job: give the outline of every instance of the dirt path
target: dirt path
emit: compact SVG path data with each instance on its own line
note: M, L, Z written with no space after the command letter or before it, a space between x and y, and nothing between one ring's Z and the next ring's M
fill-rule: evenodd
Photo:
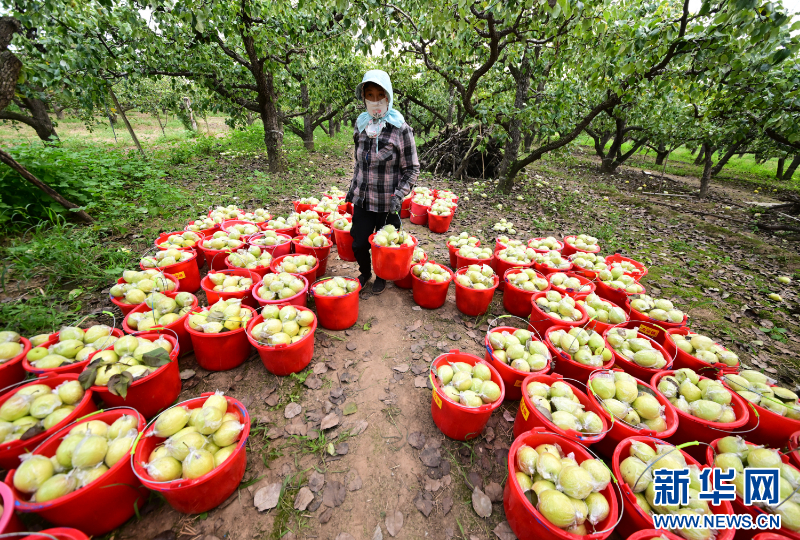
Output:
M218 374L200 369L192 355L180 360L186 377L181 399L220 389L244 402L254 420L248 450L247 487L242 487L225 504L201 516L182 516L153 496L140 521L131 521L117 538L151 539L284 539L364 540L390 538L389 524L396 539L499 539L504 519L501 488L506 479L506 462L517 402L507 402L493 414L483 435L468 444L445 439L431 420L427 369L435 356L455 348L482 358L486 321L466 318L456 310L453 287L443 308L431 311L416 307L410 292L390 284L382 296L368 296L360 302L358 323L348 331L317 330L314 355L307 378L277 377L267 373L256 354L239 368ZM649 182L637 168L609 177L599 177L587 169L570 170L541 168L521 183L517 192L529 198L521 202L495 199L466 191L473 184L424 180L420 184L454 189L463 199L451 231L469 230L487 242L495 236L490 227L502 215L517 222L518 238L550 234L571 234L588 225L606 226L606 212L614 212L614 226L632 247L629 256L646 251L651 270L647 286L654 294L697 281L699 268L719 281L703 281L703 289L690 296L671 296L688 310L693 330L717 330L725 345L774 370L791 340L798 344L797 316L778 311L774 319L753 276L765 279L800 268L795 259L763 255L757 260L739 243L745 239L767 243L759 253L789 253L779 240L726 229L712 235L689 216L676 223L674 213L649 210L646 202L640 206L636 188ZM446 237L404 221L431 259L447 263ZM708 260L696 267L687 266L686 247L724 250L729 261ZM282 482L283 493L278 507L261 512L253 504L261 490ZM494 500L491 517L483 520L472 510L471 493L476 484ZM327 275L357 276L356 264L340 261L334 251ZM543 229L539 224L573 192L584 198L558 211ZM754 324L789 328L783 337L752 329ZM624 193L619 200L605 201L601 182ZM786 300L796 304L799 292L794 284L781 292ZM504 313L499 292L490 310L491 317ZM790 365L780 373L800 379L800 371ZM670 181L690 186L692 181L677 176ZM744 200L749 194L734 191L729 196ZM295 499L310 495L299 508L295 509ZM602 208L597 214L588 214L580 208ZM608 245L620 240L610 231ZM661 266L671 265L669 272L655 272ZM761 341L757 351L748 344L755 340ZM321 422L336 424L322 431Z

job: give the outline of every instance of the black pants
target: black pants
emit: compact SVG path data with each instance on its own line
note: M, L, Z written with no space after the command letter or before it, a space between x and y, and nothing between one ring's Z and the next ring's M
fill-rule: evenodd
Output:
M402 227L399 214L392 214L384 212L374 212L366 210L354 204L352 222L352 227L350 233L353 238L352 248L357 261L361 273L368 276L372 274L371 268L371 264L369 236L373 233L379 231L385 224L391 224L398 228Z

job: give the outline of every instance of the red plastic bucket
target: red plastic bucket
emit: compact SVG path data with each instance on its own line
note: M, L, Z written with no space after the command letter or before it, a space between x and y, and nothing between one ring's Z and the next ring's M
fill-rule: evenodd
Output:
M166 482L154 482L147 473L143 464L157 446L166 439L151 435L154 429L155 421L151 423L144 431L135 447L130 463L133 467L133 472L146 487L161 494L171 507L178 512L188 514L203 513L219 506L236 491L244 475L246 467L246 445L250 430L250 416L241 402L229 396L225 396L228 406L227 412L236 415L244 426L234 452L218 467L197 479L178 479ZM201 397L190 399L179 404L190 409L200 408L212 393L203 393Z
M764 532L766 533L762 533L756 534L753 538L753 540L790 540L789 537L774 533L768 532Z
M499 374L503 381L505 390L505 399L511 401L520 399L522 396L523 380L528 376L532 374L546 374L552 370L552 352L545 367L541 370L537 372L525 372L517 370L499 360L494 356L492 347L489 341L489 334L495 332L501 332L505 331L512 333L519 328L501 326L491 329L484 338L484 344L486 351L484 358L486 362L491 364ZM534 334L532 338L539 341ZM532 330L530 326L527 329Z
M446 233L449 229L454 216L455 208L453 208L450 214L444 216L432 214L430 212L430 208L428 208L428 226L431 232L439 234Z
M329 238L326 238L327 245L322 247L311 247L300 244L300 242L305 236L297 237L292 240L293 247L295 254L311 255L317 258L318 262L318 268L316 274L317 278L324 276L327 270L327 266L333 244Z
M550 283L550 289L554 290L563 295L567 295L576 298L581 295L587 295L593 293L595 290L595 284L590 280L574 272L569 272L565 275L578 279L582 287L587 286L590 288L586 290L578 290L571 288L566 288L552 284L551 280L554 274L548 274L548 283Z
M81 362L77 362L53 368L37 368L31 365L25 357L20 364L26 372L35 374L37 376L73 374L80 374L90 362L90 358ZM41 345L41 347L47 348L59 342L59 332L51 335L50 339ZM119 338L124 336L123 330L112 328L111 335Z
M408 274L402 279L393 282L398 288L407 289L412 289L411 269L414 265L419 264L425 264L428 260L427 253L425 255L423 251L423 255L420 261L414 262L411 263Z
M431 207L431 205L424 206L416 203L412 201L410 207L410 221L415 224L422 225L427 225L428 221L428 211Z
M604 323L593 318L588 321L586 328L591 329L597 332L601 335L609 329L617 325L610 323ZM624 322L619 324L619 326L626 326L630 320L629 315L625 313L626 318ZM577 302L579 300L585 301L587 294L575 296ZM605 301L610 303L614 307L623 308L613 302L603 299ZM670 358L674 358L674 354L670 354Z
M788 454L792 463L796 468L800 469L800 452L798 452L798 447L800 447L800 432L794 432L790 437L788 443L788 447L789 451Z
M649 540L653 538L661 537L667 540L684 540L683 538L666 530L647 529L638 531L628 537L627 540Z
M176 400L181 390L178 358L180 354L180 346L172 332L149 331L133 333L134 336L146 338L152 341L161 336L171 343L173 348L169 355L171 361L150 374L131 383L129 387L125 398L111 393L106 386L93 385L91 389L102 401L108 407L129 407L135 409L146 418L151 418L166 408Z
M530 324L535 329L539 336L544 336L547 330L556 325L570 328L578 326L584 327L589 319L584 307L579 304L575 303L575 309L582 313L583 317L577 321L571 321L557 320L550 317L539 308L536 303L537 299L544 296L547 291L541 291L531 295L531 311Z
M17 500L14 507L17 512L26 513L34 513L51 523L60 526L76 528L89 535L100 536L120 526L133 516L147 501L149 492L137 479L132 470L130 460L121 459L103 475L88 485L69 494L43 503L23 502L29 497L21 495L13 486L14 470L9 471L5 479L5 484L12 489ZM100 420L110 425L123 415L131 415L138 419L139 431L145 427L145 419L134 409L123 407L94 413L80 419L80 422L91 420ZM32 453L50 457L54 455L63 438L75 425L74 423L63 427L35 449Z
M352 327L356 322L358 318L359 306L359 295L361 287L357 279L349 278L343 278L347 281L351 281L359 284L357 289L342 296L335 297L323 296L316 296L313 287L325 280L318 281L311 286L310 290L310 294L314 297L318 320L321 327L332 330L341 330Z
M564 237L562 252L563 257L567 257L575 253L599 253L601 249L599 245L595 248L590 250L578 248L570 244L568 240L577 238L577 235L571 235Z
M19 519L14 510L16 501L14 491L4 483L0 485L0 498L4 510L0 522L0 534L13 533L24 531L25 527Z
M542 274L546 277L551 274L560 272L565 273L572 272L575 267L572 263L568 267L559 269L560 268L553 268L537 262L533 262L533 268L537 271Z
M561 374L550 374L532 373L523 380L520 404L515 419L513 430L514 439L526 432L541 427L548 431L554 432L564 437L576 440L587 446L602 440L609 428L606 418L601 413L596 404L591 401L585 393L569 381L565 380ZM595 412L600 418L603 426L600 434L587 434L573 430L563 430L548 420L533 404L525 390L530 382L540 382L551 385L558 380L568 385L583 406L585 411Z
M767 513L756 506L746 506L737 491L736 499L730 502L734 514L748 514L752 516L754 524L757 518L755 517ZM719 437L709 443L709 446L704 446L705 450L704 455L706 464L710 467L714 467L714 458L718 451L718 443L722 437ZM750 540L758 530L740 529L736 531L736 539ZM785 527L781 527L779 530L781 536L794 540L800 540L800 533L794 532ZM787 465L796 469L789 459L787 455L781 455L782 462ZM750 442L746 441L749 446L762 446ZM783 496L779 498L783 501ZM759 440L759 443L763 442Z
M109 299L113 304L119 308L124 316L126 315L136 307L141 304L130 304L124 303L120 301L113 297L109 293ZM180 292L180 283L178 279L174 276L170 274L164 274L164 276L175 284L174 292ZM126 283L123 278L119 278L117 282L119 284Z
M600 411L599 414L609 422L611 428L602 441L596 444L597 451L608 457L615 455L615 449L622 442L633 437L654 438L666 440L674 434L678 428L679 422L678 416L674 406L661 394L644 381L637 379L638 384L649 389L661 405L665 407L664 411L667 428L664 432L658 432L648 429L637 430L617 419L607 410L591 388L591 380L601 373L607 373L613 371L623 371L616 369L610 370L597 370L592 373L587 384L587 392L590 399Z
M258 266L254 268L245 269L258 275L258 279L256 281L263 279L263 276L271 272L269 266ZM232 265L229 260L229 255L225 260L226 270L242 270L242 268ZM203 280L201 280L201 287L203 283Z
M210 271L201 281L201 286L206 295L209 306L214 304L220 300L237 299L241 300L242 305L252 307L258 307L258 303L253 296L253 286L262 280L263 276L253 270L237 268L217 271ZM210 278L211 273L221 273L227 275L249 278L254 282L249 288L243 291L231 292L213 291L214 285Z
M229 331L213 334L196 331L189 326L189 317L184 322L186 330L190 336L193 344L195 357L201 368L211 371L225 371L237 367L246 361L251 351L251 346L245 334L245 326ZM251 312L252 318L256 315L256 310L249 306L243 306ZM192 313L207 311L207 307L193 311Z
M735 393L731 391L732 397L731 405L737 418L735 422L727 423L709 422L686 413L676 407L675 410L679 418L680 429L667 440L671 443L677 445L693 441L698 441L709 444L716 439L728 435L734 435L745 426L749 418L749 412L745 400ZM699 446L690 446L683 449L701 462L705 457L705 445ZM674 375L675 371L662 371L652 376L649 385L659 393L658 385L662 378L668 375ZM701 376L700 380L709 378ZM743 437L748 434L742 433Z
M515 268L524 269L533 267L533 263L524 264L518 263L511 263L500 258L495 254L492 265L498 276L504 276L508 270ZM500 290L505 290L505 280L499 286Z
M29 536L19 537L22 540L53 540L54 537L57 540L89 540L89 537L79 530L72 528L59 527L55 528L45 529L38 532L24 533Z
M777 414L759 405L748 402L747 406L751 408L747 424L742 431L749 432L748 438L771 448L783 448L791 436L800 429L800 420L794 420ZM735 392L736 390L732 383L727 383L724 378L725 374L719 376L724 385Z
M740 366L728 366L720 362L712 365L684 351L676 345L672 337L675 334L687 336L694 333L687 327L667 329L666 334L666 338L662 344L664 348L669 354L675 358L673 365L673 369L689 368L697 372L698 374L705 375L711 378L717 378L720 373L738 373Z
M555 250L551 250L548 248L535 248L530 245L535 241L540 241L545 239L545 237L537 237L529 240L526 246L538 253L547 253L551 251L557 251L562 252L564 247L564 243L556 240L558 246Z
M503 299L504 308L510 313L516 316L526 318L531 315L532 303L532 297L535 292L546 292L550 289L549 280L547 287L542 291L525 291L511 284L508 278L510 275L521 272L521 268L509 268L503 275L503 280L505 284ZM542 274L537 273L537 277L545 278Z
M163 329L172 331L177 335L180 347L180 354L185 354L193 350L191 339L184 326L184 321L188 316L188 312L172 323L163 327ZM134 334L138 332L127 324L128 316L123 321L123 327L126 334ZM150 309L146 304L142 304L134 309L131 313L150 311ZM190 307L193 309L198 307L198 299L195 297ZM169 297L174 299L177 293L164 293Z
M301 276L306 280L307 284L316 281L318 270L320 265L320 261L318 258L315 266L309 270L305 272L295 272L291 274ZM273 273L277 274L281 272L277 268L286 257L291 255L284 255L274 259L270 265L270 269Z
M301 203L298 201L292 201L293 206L295 210L295 212L300 213L309 210L316 205Z
M421 307L428 309L436 309L444 305L450 285L453 280L453 272L448 268L442 265L438 265L446 271L449 275L449 280L445 282L435 283L428 281L424 281L420 279L412 273L411 274L413 297L415 303Z
M674 357L670 356L662 346L653 339L640 330L637 334L637 337L650 340L652 346L661 353L667 362L665 366L661 368L649 368L641 366L621 355L609 344L607 337L609 333L614 329L623 325L616 325L605 331L602 335L606 343L606 347L611 351L614 357L614 365L634 377L645 381L649 381L656 374L672 369ZM637 321L629 321L627 325L635 325Z
M263 320L263 315L258 315L250 321L246 329L247 338L256 349L267 371L275 375L282 376L300 372L307 367L313 357L315 333L317 326L317 320L316 315L311 326L311 330L302 340L286 345L264 346L252 337L252 328ZM312 311L307 308L300 306L296 306L298 310Z
M611 482L600 492L609 503L609 515L595 526L597 532L583 536L578 536L557 527L544 518L526 497L517 480L516 454L521 446L526 445L534 448L542 444L557 444L565 455L572 453L577 463L596 458L585 447L573 439L545 431L543 428L538 427L523 434L514 441L509 451L507 461L508 472L503 501L506 518L512 530L519 540L601 540L606 538L614 532L619 519L619 505L614 488L614 482Z
M617 532L624 538L643 530L654 530L654 523L652 518L639 506L632 490L622 479L620 468L620 463L630 456L630 449L633 441L638 441L646 444L655 450L656 444L666 444L646 436L633 436L621 441L613 452L612 463L613 475L620 480L620 485L624 507L624 515L617 528ZM709 507L714 514L733 514L733 509L729 501L724 501L719 505L714 505L709 502ZM715 540L733 540L736 530L719 530ZM682 450L687 465L694 465L702 469L707 468Z
M20 354L0 365L0 388L4 388L22 381L27 375L27 371L24 367L24 364L27 364L26 356L32 347L30 341L26 338L20 336L20 343L24 346ZM55 333L51 338L56 335Z
M263 251L268 251L273 257L289 254L291 251L291 242L292 236L288 234L278 233L278 236L286 240L286 241L280 244L269 246L257 243L259 239L264 237L263 232L250 237L247 242L247 246L257 246Z
M179 287L180 291L195 292L200 288L200 273L198 263L198 251L192 249L193 257L185 261L155 269L171 274L178 279L180 285ZM140 268L143 270L148 270L140 262ZM198 244L199 250L201 251L204 249ZM207 258L207 252L204 252Z
M431 414L434 422L444 435L452 439L463 441L473 439L480 436L493 411L501 405L504 399L505 389L503 381L496 369L478 357L454 349L435 358L432 363L430 375L433 386L433 395L431 403ZM479 363L486 365L491 371L491 380L500 387L501 394L497 401L479 407L471 408L454 402L448 399L441 388L439 380L436 374L439 366L457 362L464 362L473 366Z
M411 202L412 198L411 196L403 199L401 206L400 215L399 213L401 219L408 218L410 217Z
M275 305L279 306L288 305L307 307L307 296L309 285L308 280L302 275L298 275L296 276L304 282L304 288L295 295L284 299L272 300L267 300L259 296L258 292L263 284L263 280L256 283L253 289L253 296L261 307L269 305Z
M499 277L496 275L492 275L493 285L485 289L474 289L463 286L454 278L456 302L457 309L468 316L478 316L487 312L495 291L499 283ZM462 268L456 272L456 276L461 275L467 272L468 268Z
M648 268L640 262L615 253L606 257L605 260L609 267L615 262L627 262L636 267L636 271L626 271L625 275L632 277L638 282L648 274Z
M624 309L629 310L626 306L629 297L633 294L646 294L646 288L639 293L627 293L622 290L615 289L609 286L604 282L598 279L595 281L596 289L596 294L602 298L611 301ZM647 318L640 319L644 322ZM655 321L660 324L662 321Z
M412 236L413 242L411 246L405 245L394 247L387 247L377 246L373 241L375 234L369 236L372 253L372 261L373 269L377 277L390 281L396 281L402 279L407 275L409 267L412 265L413 253L418 244L418 240Z
M19 455L29 452L36 447L49 436L64 426L87 414L95 411L96 407L92 399L92 389L84 391L84 396L79 402L74 404L75 408L65 418L48 430L26 440L16 440L0 444L0 467L6 470L14 469L20 464ZM78 375L74 373L66 374L50 374L12 388L4 388L3 393L0 397L0 407L20 389L36 384L45 384L51 388L55 388L62 383L72 380L78 380Z
M554 371L564 376L565 378L579 381L585 384L588 382L591 373L599 369L611 369L615 363L613 358L600 367L583 364L573 360L571 355L564 351L556 348L553 344L550 338L550 334L558 330L570 331L570 327L559 325L548 328L544 335L543 339L554 358Z
M199 236L199 239L195 246L205 240L205 236L203 233L196 231L175 231L173 232L165 232L160 234L158 238L154 242L154 246L162 251L169 249L176 249L179 251L189 251L194 249L198 256L197 259L197 263L198 267L202 267L205 262L205 258L200 250L193 247L161 247L160 244L166 241L169 236L174 235L180 235L186 232L192 232Z
M349 231L339 230L341 229L332 228L337 248L338 255L341 260L352 262L356 260L352 247L353 239Z

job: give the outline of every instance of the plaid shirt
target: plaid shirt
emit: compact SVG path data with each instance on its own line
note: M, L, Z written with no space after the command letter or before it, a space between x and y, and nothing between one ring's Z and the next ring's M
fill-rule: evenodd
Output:
M388 212L392 196L397 195L402 199L409 193L415 184L420 171L412 128L404 123L400 129L387 122L377 139L379 151L375 152L376 139L369 138L365 132L360 132L356 129L354 133L355 152L355 168L350 188L353 204L374 212Z

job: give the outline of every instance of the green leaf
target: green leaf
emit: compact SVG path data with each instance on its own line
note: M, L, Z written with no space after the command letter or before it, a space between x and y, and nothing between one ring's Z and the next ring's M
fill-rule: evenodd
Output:
M116 374L109 378L108 384L107 386L111 394L119 396L125 399L127 395L128 388L133 380L132 375L127 370L119 374Z
M159 347L155 349L147 352L142 355L142 363L149 367L160 367L172 362L169 354L164 348Z

